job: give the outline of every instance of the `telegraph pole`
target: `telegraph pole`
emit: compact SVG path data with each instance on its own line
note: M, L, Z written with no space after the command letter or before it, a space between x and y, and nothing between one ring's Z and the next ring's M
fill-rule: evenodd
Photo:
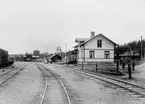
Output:
M48 59L48 47L47 50L47 54L46 59L47 57L47 64L49 60Z
M142 35L141 37L141 60L142 58Z
M67 64L67 59L66 55L67 49L67 42L65 42L65 64Z
M132 78L131 65L131 60L132 59L128 58L128 67L129 79L133 79ZM131 56L132 56L132 52L133 53L131 49L131 46L129 44L128 49L128 55Z

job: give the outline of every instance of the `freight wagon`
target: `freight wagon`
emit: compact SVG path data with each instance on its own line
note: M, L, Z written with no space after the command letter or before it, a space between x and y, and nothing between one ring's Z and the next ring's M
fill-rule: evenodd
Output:
M0 67L3 67L8 65L8 51L1 49L0 50Z

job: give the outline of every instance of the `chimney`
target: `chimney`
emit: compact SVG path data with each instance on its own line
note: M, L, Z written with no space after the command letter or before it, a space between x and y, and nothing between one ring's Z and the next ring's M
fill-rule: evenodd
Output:
M95 32L93 31L91 31L91 35L90 38L94 37L95 36Z

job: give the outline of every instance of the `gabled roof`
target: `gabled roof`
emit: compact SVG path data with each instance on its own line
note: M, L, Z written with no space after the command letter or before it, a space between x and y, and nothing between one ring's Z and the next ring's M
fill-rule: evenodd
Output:
M53 55L49 57L50 59L57 55L57 56L61 57L61 56L57 54L53 54Z
M69 53L75 52L79 49L73 49L73 50L66 52Z
M80 45L76 45L74 46L72 47L75 48L76 48Z
M100 34L93 36L95 37L90 38L86 41L83 43L79 45L82 46L93 39L98 36L101 36L105 38L115 45L117 45L117 44L102 34L100 32Z
M76 38L75 42L84 41L88 40L88 38Z

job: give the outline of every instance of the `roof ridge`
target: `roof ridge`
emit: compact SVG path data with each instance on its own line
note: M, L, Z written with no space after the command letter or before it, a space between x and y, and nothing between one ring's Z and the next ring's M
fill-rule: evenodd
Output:
M116 43L111 40L101 33L100 33L96 35L95 36L90 38L78 46L81 46L85 44L96 37L100 35L102 36L114 44L117 45Z

